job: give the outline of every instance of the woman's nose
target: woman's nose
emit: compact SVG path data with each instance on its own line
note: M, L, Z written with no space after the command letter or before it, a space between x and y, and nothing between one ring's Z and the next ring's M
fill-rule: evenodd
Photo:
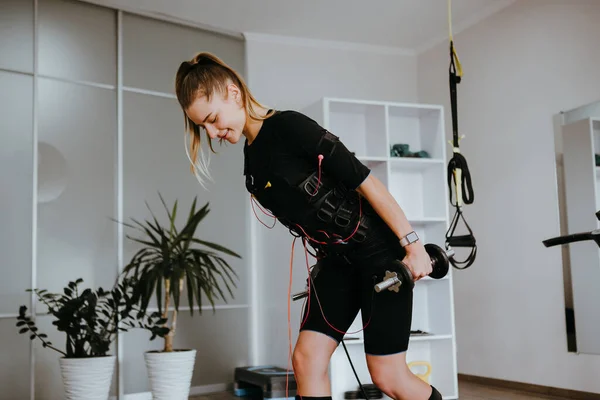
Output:
M211 125L206 125L205 128L209 135L211 139L214 139L218 137L218 129Z

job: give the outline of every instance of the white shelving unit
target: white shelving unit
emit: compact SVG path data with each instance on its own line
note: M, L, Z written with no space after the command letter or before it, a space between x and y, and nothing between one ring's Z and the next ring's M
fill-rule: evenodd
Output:
M444 110L442 106L333 98L324 98L303 111L335 135L364 163L372 169L372 173L384 183L403 209L412 225L425 243L435 243L444 248L445 234L450 222L448 202L446 146L444 127ZM425 336L414 335L411 339L406 362L426 361L433 367L428 381L437 388L445 399L458 399L458 393L452 268L445 278L438 280L427 278L418 281L414 290L412 329L431 333ZM330 375L333 399L343 399L345 391L358 390L358 384L343 348L339 346L332 358L330 365ZM361 383L372 383L366 362L362 332L346 336L345 343ZM392 144L408 144L410 152L426 151L431 158L400 158L391 156ZM348 332L356 332L363 329L360 312Z

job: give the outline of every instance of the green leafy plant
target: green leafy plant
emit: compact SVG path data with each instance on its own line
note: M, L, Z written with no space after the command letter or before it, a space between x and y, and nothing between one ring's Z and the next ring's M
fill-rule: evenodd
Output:
M57 348L48 339L47 334L40 332L31 316L27 315L27 306L20 306L16 325L19 329L20 334L30 334L30 340L40 339L44 348L49 348L61 354L67 358L81 358L106 356L119 331L126 331L130 328L143 328L152 332L152 340L158 336L163 337L169 332L162 325L164 321L158 312L147 315L143 314L132 300L131 293L133 279L125 279L117 283L110 291L106 291L101 288L94 290L88 288L80 290L83 279L68 282L62 293L50 293L46 290L32 289L26 291L35 293L39 301L48 307L48 313L56 318L51 322L59 332L64 332L66 336L64 351Z
M229 294L233 298L231 287L236 287L234 280L238 276L220 253L241 259L238 254L220 245L196 238L195 233L200 223L210 211L208 203L197 211L196 207L197 199L193 200L187 219L182 229L178 230L175 225L177 215L178 201L174 202L172 209L167 206L159 192L159 196L168 216L168 227L162 226L146 202L152 218L143 223L133 218L131 224L124 224L144 234L145 238L126 237L144 246L132 258L128 265L124 266L123 275L135 277L136 283L133 287L133 301L139 302L141 312L145 314L151 299L155 294L159 311L169 332L165 337L164 352L173 352L173 342L182 293L186 290L191 316L195 306L202 313L202 293L208 300L215 311L215 299L221 298L226 301L221 282Z

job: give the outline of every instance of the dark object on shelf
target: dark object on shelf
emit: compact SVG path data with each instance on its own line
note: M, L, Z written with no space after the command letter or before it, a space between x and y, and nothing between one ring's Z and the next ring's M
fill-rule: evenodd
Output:
M363 385L365 391L369 399L381 399L383 398L383 394L382 392L376 385L372 384L367 384Z
M234 395L238 397L252 396L262 392L262 399L275 398L285 398L286 394L286 382L288 386L288 396L293 398L296 394L297 388L293 371L288 371L284 368L273 366L257 366L253 367L239 367L235 369L234 380Z
M366 394L369 400L374 399L383 399L383 393L376 385L372 384L364 384L363 387ZM344 399L365 399L365 397L360 389L355 391L346 391L344 394Z
M595 154L595 164L597 167L600 166L600 154Z
M414 153L410 151L410 146L407 144L398 143L400 144L395 144L391 146L390 156L393 157L417 158L430 158L430 156L427 152L423 150L415 152Z
M382 399L383 397L383 393L376 385L372 384L365 384L363 386L366 394L369 399Z
M391 156L394 157L405 157L409 155L410 153L409 149L410 149L408 144L395 144L391 146Z
M360 391L346 391L344 395L344 399L359 399L364 398L364 397Z
M431 335L431 333L425 331L419 330L411 330L410 333L410 335L418 336L422 336Z

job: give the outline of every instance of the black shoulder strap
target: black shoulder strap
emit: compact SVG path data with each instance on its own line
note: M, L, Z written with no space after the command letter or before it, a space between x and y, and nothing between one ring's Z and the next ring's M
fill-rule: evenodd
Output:
M317 146L320 153L327 157L332 155L335 149L336 145L339 141L339 137L328 131L327 129L323 128L324 134L320 140Z
M249 172L249 163L247 147L248 149L247 139L244 144L243 151L244 158L244 162L243 175L246 176Z

